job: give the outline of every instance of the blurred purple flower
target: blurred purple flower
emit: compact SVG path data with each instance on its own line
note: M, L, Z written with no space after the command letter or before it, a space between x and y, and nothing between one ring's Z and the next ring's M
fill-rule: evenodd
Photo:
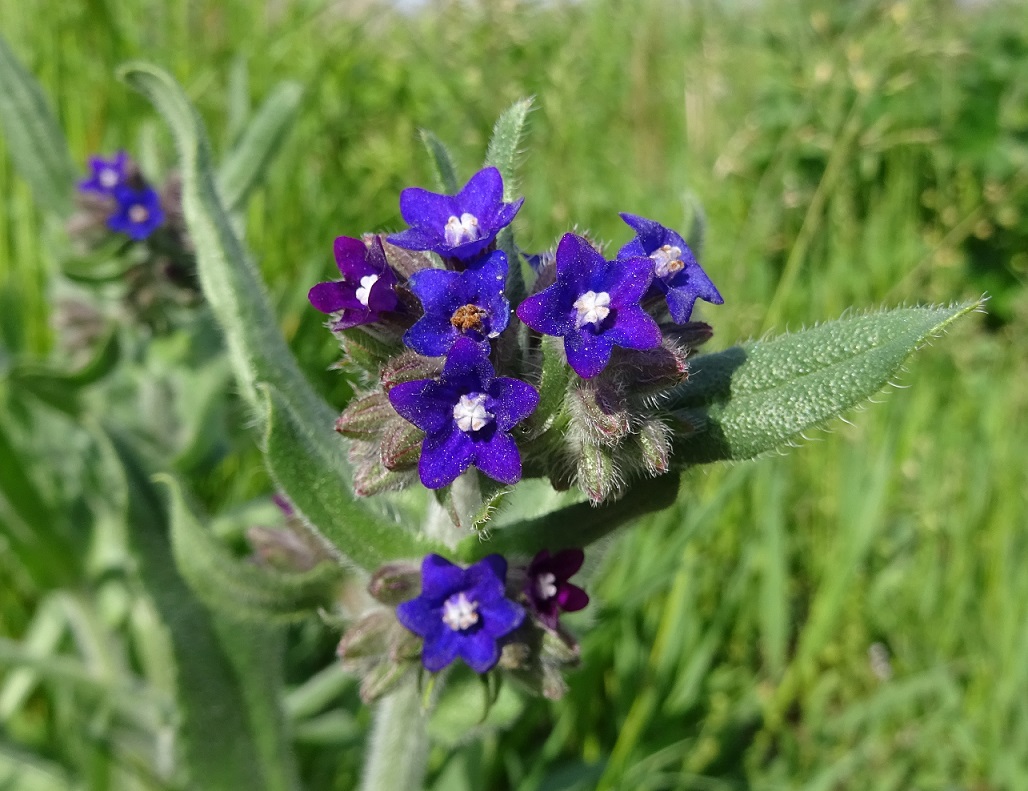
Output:
M648 256L653 263L654 271L653 286L665 294L668 307L673 320L680 325L689 321L695 300L699 298L714 304L723 304L723 298L704 271L685 241L679 234L652 220L626 213L620 213L622 218L638 235L618 252L618 260L642 256Z
M425 432L419 463L419 473L422 483L431 490L446 486L473 465L490 477L504 484L514 484L521 479L521 458L517 445L510 432L513 426L530 415L538 405L539 395L531 385L513 378L496 377L486 349L467 337L457 339L451 348L440 379L423 379L397 384L387 393L391 404L400 415Z
M101 157L91 157L89 163L91 173L90 177L79 182L78 189L83 192L90 192L113 196L116 188L125 185L127 181L128 158L126 152L120 150L112 159L106 160Z
M435 193L419 188L406 188L400 195L400 210L404 219L411 227L407 230L388 237L390 243L406 249L419 251L430 250L444 257L451 257L466 261L473 258L492 244L500 230L510 224L523 202L523 198L511 203L503 203L503 186L501 174L495 167L488 167L476 173L456 196Z
M338 268L343 277L342 281L330 281L317 284L309 290L308 299L313 307L323 313L340 315L330 328L337 331L378 321L382 313L395 310L398 306L398 299L394 289L397 279L386 259L380 237L375 236L369 245L360 239L345 237L335 238L334 253Z
M421 568L422 587L419 597L397 606L397 618L404 627L423 638L422 663L428 671L437 672L459 657L475 672L484 673L493 668L500 658L500 640L520 626L525 616L524 608L505 597L507 562L502 556L493 553L465 570L434 553L424 557Z
M541 292L524 300L517 309L517 315L525 324L543 334L563 337L569 364L583 378L593 378L605 369L614 346L636 349L649 349L661 344L661 333L656 323L638 304L649 287L653 276L653 264L649 259L637 257L608 262L582 237L568 233L562 238L556 253L556 282Z
M117 204L115 212L108 218L107 225L111 230L125 234L138 241L146 239L164 222L165 216L158 193L150 187L137 189L127 186L118 186L112 191Z
M501 251L495 251L478 267L459 272L436 269L424 269L411 276L409 283L410 289L420 299L424 309L424 315L405 334L404 343L420 354L431 357L445 355L459 337L468 337L480 343L497 336L505 329L509 321L510 305L504 293L507 271L506 255Z
M584 561L584 553L582 549L575 548L562 550L551 556L548 550L541 550L528 565L525 592L530 605L538 620L550 630L557 630L560 611L571 612L583 609L590 601L585 591L569 582L569 578L579 571Z

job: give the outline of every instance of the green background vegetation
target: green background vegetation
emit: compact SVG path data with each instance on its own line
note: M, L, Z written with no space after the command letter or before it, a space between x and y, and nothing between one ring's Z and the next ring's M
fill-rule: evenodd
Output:
M281 78L295 79L307 88L299 119L246 216L246 237L273 295L282 328L313 382L341 407L350 389L329 367L337 350L304 298L309 285L332 274L331 241L337 235L401 227L396 196L405 185L432 185L417 129L430 128L452 147L465 178L479 165L495 117L519 96L535 95L517 228L524 246L541 250L574 225L620 245L629 235L616 213L627 210L681 226L695 196L709 217L702 262L727 301L700 314L716 328L712 347L833 318L847 309L992 296L988 313L917 356L882 402L777 457L691 472L676 508L633 527L613 541L590 581L594 605L571 622L583 637L583 662L563 703L532 701L517 721L457 750L442 743L433 751L431 780L440 788L547 789L1006 789L1028 787L1028 423L1028 292L1028 19L1023 4L769 2L745 9L712 2L436 3L410 15L322 2L0 2L4 34L50 96L77 160L119 148L152 153L150 168L172 166L171 142L147 102L112 77L117 64L138 57L171 69L201 111L217 149L229 146L248 110ZM130 765L81 685L64 692L59 673L1 725L0 764L30 750L87 788L160 787L160 781ZM0 143L0 322L9 343L43 356L52 348L47 230ZM56 591L0 534L0 654L25 635L43 600L107 622L105 634L129 629L101 574ZM353 787L369 717L345 681L330 710L296 730L299 766L309 789ZM231 455L196 483L203 504L218 512L268 491L269 484L256 451ZM289 682L298 684L332 660L331 636L308 624L291 631ZM101 691L118 673L103 645L82 659ZM875 642L888 652L891 673L868 658ZM82 645L69 637L53 649L71 655ZM159 659L131 658L159 674ZM41 556L63 551L38 544Z

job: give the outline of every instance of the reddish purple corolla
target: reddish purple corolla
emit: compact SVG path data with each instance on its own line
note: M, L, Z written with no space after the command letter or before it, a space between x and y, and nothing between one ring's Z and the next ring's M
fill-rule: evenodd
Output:
M654 272L653 287L664 293L672 319L680 325L689 321L695 300L699 298L714 304L723 304L724 300L702 268L684 239L676 232L652 220L626 213L620 213L621 218L636 231L637 236L619 251L617 258L621 260L641 256L649 257L653 264Z
M519 449L510 432L515 425L529 416L536 408L539 398L537 391L529 384L513 378L496 377L486 349L468 337L458 338L450 349L441 377L401 383L389 390L388 397L395 411L426 433L419 462L419 477L426 488L435 489L448 485L473 465L486 475L504 484L512 485L520 480L522 469Z
M453 196L435 193L419 188L406 188L400 195L400 211L405 221L411 226L408 230L388 237L390 243L409 250L435 252L441 256L466 261L472 260L493 243L498 232L512 221L523 203L523 198L511 203L503 203L503 184L501 175L495 167L488 167L476 173L458 194Z
M308 298L312 306L323 313L340 315L330 327L336 331L378 321L383 313L396 310L399 303L394 287L398 281L387 261L380 237L373 237L369 245L360 239L348 237L337 237L334 243L334 255L343 280L319 283L309 290Z
M582 566L584 559L583 549L563 549L552 556L548 550L541 550L533 559L527 569L525 594L537 620L550 630L557 630L560 611L569 612L579 611L588 605L589 598L585 591L568 581Z
M138 189L123 185L115 188L112 193L117 203L117 208L107 220L107 225L111 230L125 234L138 241L146 239L164 222L165 217L159 194L149 186Z
M422 588L419 597L397 606L397 618L404 627L423 638L422 663L427 670L437 673L459 656L474 671L485 674L499 662L501 650L500 641L524 622L525 610L505 596L507 561L498 554L489 555L465 570L438 555L430 554L423 559L421 570Z
M125 151L119 151L112 159L106 160L101 157L91 157L89 163L91 173L90 177L79 182L78 189L83 192L89 192L112 196L116 188L126 184L127 176L128 157Z
M504 330L509 322L510 305L504 293L507 271L507 260L503 251L495 251L476 268L459 272L437 269L427 269L416 272L409 280L409 287L422 303L424 314L404 335L404 343L420 354L431 357L445 355L459 337L468 337L480 343L486 343Z
M631 257L616 261L607 261L585 238L569 233L562 238L556 251L556 282L541 292L525 299L517 308L517 315L528 326L543 334L563 337L565 350L570 366L583 378L594 378L606 367L615 346L637 349L655 348L661 341L661 334L657 324L639 304L653 279L653 263L647 257Z

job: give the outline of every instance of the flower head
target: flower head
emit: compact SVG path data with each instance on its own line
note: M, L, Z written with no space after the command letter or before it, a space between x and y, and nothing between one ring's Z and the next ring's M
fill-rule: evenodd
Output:
M652 262L648 258L633 257L608 262L582 237L569 233L562 238L556 253L556 283L523 301L517 309L517 315L528 326L544 334L563 337L569 364L582 378L593 378L605 368L615 346L637 349L653 348L661 343L661 333L656 323L638 304L650 285L653 274Z
M116 210L107 220L108 227L114 231L124 233L138 241L146 239L164 222L165 216L158 193L150 187L138 189L122 185L114 188L113 194L117 204Z
M419 597L397 606L397 618L404 627L423 638L422 662L427 671L438 672L459 656L477 673L485 673L496 665L500 656L500 640L520 626L526 616L523 608L505 596L506 560L500 555L490 555L465 570L434 553L424 557L421 568L422 587Z
M538 404L539 395L531 385L513 378L496 377L486 349L471 339L463 336L450 349L441 377L400 383L389 390L388 397L394 409L404 418L426 432L419 462L419 474L423 485L432 489L446 486L473 465L490 477L504 484L514 484L521 479L521 458L517 445L510 433L513 426L530 415Z
M116 188L125 185L128 179L128 157L124 151L119 151L112 159L106 160L100 157L91 157L89 163L91 174L89 178L79 182L78 189L83 192L89 192L113 196Z
M508 204L503 202L503 179L496 168L488 167L476 173L458 194L453 196L435 193L419 188L407 188L401 193L400 208L403 218L411 227L407 230L387 238L390 243L411 250L430 250L442 256L467 260L473 258L493 243L498 232L512 221L523 203L523 199Z
M459 272L436 269L421 270L410 278L409 285L414 294L421 300L425 313L404 336L404 343L420 354L431 357L444 355L459 337L468 337L480 343L497 336L507 327L511 307L504 293L507 270L506 255L501 251L495 251L478 267Z
M688 322L696 299L700 298L713 304L722 304L724 300L702 268L684 239L676 232L648 219L627 213L620 213L621 218L636 231L636 237L618 251L618 260L641 256L648 256L653 263L654 273L653 285L666 295L667 304L673 320L680 325Z
M378 321L381 313L395 310L398 305L398 299L394 289L397 279L387 262L380 238L375 236L369 245L359 239L348 237L337 237L334 243L334 255L343 280L319 283L310 289L308 298L312 306L323 313L341 315L332 325L332 330L343 330L355 326Z
M584 558L584 552L580 549L565 549L551 556L548 550L543 549L535 556L528 567L525 588L525 593L529 603L538 620L549 629L557 630L559 611L572 612L583 609L589 603L589 598L585 591L567 581L581 568Z

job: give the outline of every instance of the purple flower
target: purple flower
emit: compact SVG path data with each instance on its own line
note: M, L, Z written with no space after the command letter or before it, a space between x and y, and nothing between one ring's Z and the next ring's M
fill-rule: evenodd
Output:
M513 426L530 415L537 405L540 396L531 385L513 378L496 377L486 349L466 336L458 339L451 348L440 379L423 379L397 384L388 393L389 400L400 415L425 432L419 463L419 473L422 483L431 490L446 486L473 465L490 477L504 484L514 484L521 479L521 459L517 445L509 433Z
M397 618L404 627L423 638L422 663L428 671L437 672L460 656L474 672L484 673L493 668L500 658L500 640L520 626L526 616L523 608L505 596L506 559L495 553L464 569L433 553L424 557L421 568L422 588L419 597L397 606Z
M563 337L569 364L583 378L593 378L605 368L615 346L637 349L649 349L661 344L661 333L656 323L638 304L649 287L653 276L653 263L647 258L635 257L609 262L583 238L569 233L561 239L556 254L556 282L541 292L524 300L517 309L517 315L528 326L544 334Z
M378 321L381 313L395 310L398 305L398 299L394 289L397 279L387 262L380 237L374 237L368 246L360 239L348 237L337 237L334 243L334 255L343 280L319 283L309 290L308 299L312 306L323 313L341 315L332 325L333 330L342 330L355 326Z
M559 611L572 612L583 609L589 603L589 597L582 589L568 582L569 578L579 571L584 561L584 551L576 548L563 550L551 556L548 550L541 550L533 559L528 567L525 592L531 607L539 621L550 630L557 630Z
M673 320L680 325L688 322L696 299L700 298L713 304L723 304L723 298L701 267L685 241L679 234L649 219L626 213L620 213L622 218L638 235L618 252L618 260L640 256L648 256L653 263L654 273L653 285L665 294L668 307Z
M504 293L507 270L506 255L501 251L495 251L477 268L458 272L436 269L424 269L411 276L408 285L424 306L424 316L416 322L404 336L404 343L420 354L431 357L445 355L459 337L468 337L480 343L497 336L505 329L509 321L510 305Z
M124 151L120 151L110 160L106 160L100 157L91 157L89 164L91 172L90 178L80 181L77 188L83 192L91 192L113 196L116 188L126 184L128 159L127 155Z
M107 221L108 227L114 231L124 233L138 241L146 239L162 224L165 218L158 193L148 186L138 189L123 185L115 188L113 194L117 202L117 208Z
M403 218L411 227L407 230L387 238L390 243L409 250L430 250L442 256L466 260L474 257L491 245L500 229L509 225L520 208L524 199L509 204L503 203L503 186L501 174L494 166L477 172L456 196L433 193L420 188L407 188L401 193L400 208Z

